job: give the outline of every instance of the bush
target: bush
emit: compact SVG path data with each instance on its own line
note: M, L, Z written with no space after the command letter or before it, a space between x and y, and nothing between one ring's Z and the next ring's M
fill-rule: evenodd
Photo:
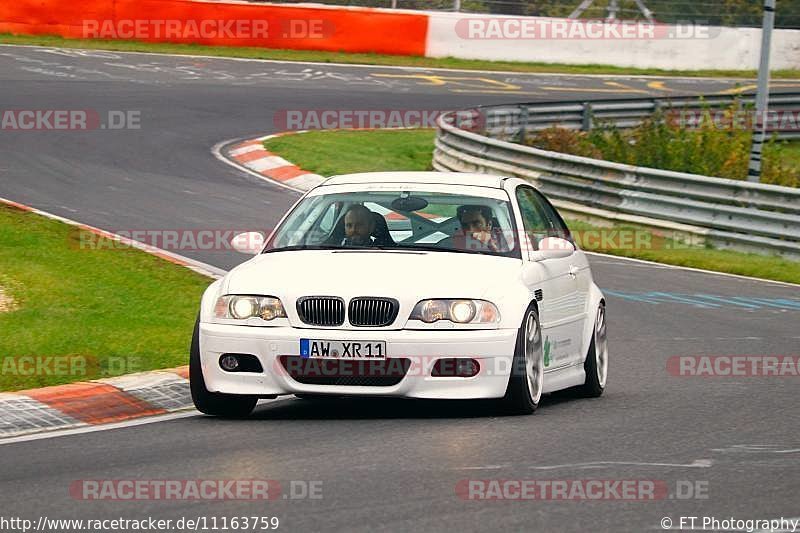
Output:
M542 149L601 159L639 166L703 175L742 180L747 179L752 132L736 125L734 120L713 121L707 109L695 128L689 129L678 120L678 113L657 113L635 128L624 130L608 124L600 124L589 132L575 131L555 126L538 132L527 139L526 144ZM800 167L784 156L785 145L772 138L765 146L761 182L796 187L800 186ZM725 111L726 118L737 116L743 111L737 102Z

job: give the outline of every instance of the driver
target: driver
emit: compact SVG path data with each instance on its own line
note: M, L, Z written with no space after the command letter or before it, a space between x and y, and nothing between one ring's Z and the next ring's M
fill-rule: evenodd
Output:
M345 237L340 244L344 246L373 246L373 240L371 236L375 229L375 221L372 211L360 204L356 204L349 207L344 218Z

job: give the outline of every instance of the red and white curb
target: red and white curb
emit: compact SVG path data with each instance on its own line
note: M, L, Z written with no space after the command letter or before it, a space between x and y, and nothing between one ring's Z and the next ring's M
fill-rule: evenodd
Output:
M0 394L0 439L10 438L28 434L116 423L148 416L162 415L191 408L192 404L188 379L188 366L177 368L126 375L120 377L67 384Z
M242 141L228 141L214 147L213 152L217 158L249 173L267 179L292 190L299 192L305 192L322 183L326 178L302 169L290 162L273 153L266 150L263 143L268 139L284 135L303 133L303 131L280 133Z

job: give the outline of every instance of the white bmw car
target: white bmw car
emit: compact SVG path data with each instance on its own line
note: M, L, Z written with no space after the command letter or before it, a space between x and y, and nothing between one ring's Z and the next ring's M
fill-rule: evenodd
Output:
M250 414L258 399L290 394L312 397L329 395L401 397L432 399L498 399L505 412L532 414L544 393L573 387L586 396L600 396L605 388L608 364L604 297L593 281L585 254L577 249L561 217L544 196L522 179L473 174L425 172L389 172L334 176L305 194L284 217L273 233L254 251L258 253L205 290L191 346L190 369L191 392L197 409L206 414L237 417ZM239 235L240 243L255 235Z

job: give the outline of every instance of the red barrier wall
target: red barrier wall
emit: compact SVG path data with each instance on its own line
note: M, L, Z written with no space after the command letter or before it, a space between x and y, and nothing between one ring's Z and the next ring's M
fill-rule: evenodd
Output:
M0 32L38 35L47 34L73 38L99 37L158 42L171 42L231 46L250 46L270 48L375 53L425 56L428 19L427 15L363 8L332 8L209 2L183 0L1 0L0 5ZM246 32L239 36L231 36L222 31L214 35L166 36L167 31L156 32L151 21L180 21L184 28L191 23L198 25L204 21L266 21L267 32ZM149 24L149 30L130 38L124 30L132 27L131 21Z

